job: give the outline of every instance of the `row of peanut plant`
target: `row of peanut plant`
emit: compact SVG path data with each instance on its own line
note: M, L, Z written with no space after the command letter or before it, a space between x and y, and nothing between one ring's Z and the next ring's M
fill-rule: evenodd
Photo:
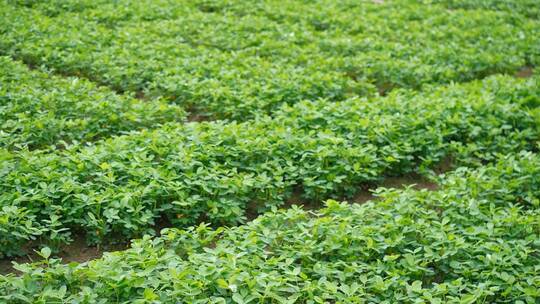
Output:
M389 175L396 175L429 168L447 157L455 157L456 164L479 165L491 161L501 152L537 149L540 95L537 77L524 80L501 76L464 84L428 88L424 91L397 90L385 97L366 99L353 98L340 102L317 100L284 107L271 117L261 117L245 123L227 122L205 122L182 124L168 124L156 130L147 130L105 140L89 146L73 145L64 150L53 152L0 150L0 252L5 255L19 254L23 244L47 244L51 246L70 242L72 233L83 233L90 243L129 239L153 232L157 223L167 222L171 225L184 226L205 222L215 225L228 225L245 222L247 212L260 212L285 202L297 188L303 189L303 197L310 201L353 196L359 189L359 185L377 181Z
M540 156L529 152L499 158L490 165L476 170L462 168L442 178L441 188L437 191L393 190L379 190L380 200L361 205L328 201L322 210L308 212L298 208L269 212L250 223L239 227L212 229L204 225L183 230L167 229L157 238L146 237L133 243L131 248L125 251L106 254L103 258L81 264L73 263L65 265L50 257L50 250L44 248L40 254L47 259L37 263L16 266L22 275L0 276L0 298L10 303L325 303L537 303L540 298Z
M535 0L469 0L425 0L424 3L436 3L444 5L450 9L459 9L482 10L488 10L503 11L521 14L530 18L540 19L540 3Z
M83 79L58 77L45 72L33 71L20 62L14 61L6 57L0 57L0 148L11 149L32 149L58 146L62 147L77 142L87 142L137 129L154 128L166 122L185 120L185 112L178 106L169 104L163 100L143 101L127 95L120 95L106 88L96 86L92 83Z
M512 73L525 66L537 66L540 56L540 21L508 9L478 10L456 7L451 10L448 3L428 4L418 1L336 1L301 2L297 1L262 1L247 5L242 1L181 1L163 0L126 1L17 1L1 0L0 5L0 52L34 65L43 65L62 74L83 76L120 92L130 91L147 96L164 98L205 116L240 120L275 111L283 104L293 104L306 99L322 98L341 100L355 96L368 96L386 92L396 87L421 88L424 84L468 81L497 73Z

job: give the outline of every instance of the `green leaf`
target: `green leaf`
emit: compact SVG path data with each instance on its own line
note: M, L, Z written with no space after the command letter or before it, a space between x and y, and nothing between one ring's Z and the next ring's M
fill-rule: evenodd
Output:
M51 253L51 249L48 247L43 247L40 251L39 253L41 257L45 258L43 259L48 259L50 257Z

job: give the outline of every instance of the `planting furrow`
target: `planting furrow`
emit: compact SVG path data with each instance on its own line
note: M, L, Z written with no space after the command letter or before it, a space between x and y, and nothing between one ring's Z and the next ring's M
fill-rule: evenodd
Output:
M438 188L436 183L416 174L406 175L407 176L388 177L381 181L370 185L362 185L361 189L350 200L351 203L363 204L369 201L376 201L380 199L376 194L383 188L403 189L409 187L415 189L419 189L434 190ZM63 263L80 262L78 263L87 262L99 258L106 252L128 249L129 242L115 244L95 245L89 246L84 239L74 235L74 241L69 244L60 245L51 257L60 258ZM29 252L24 256L0 259L0 274L21 273L14 267L16 264L29 263L41 260L38 250L33 252ZM323 202L312 202L302 198L302 193L294 192L281 207L284 208L291 208L294 206L301 206L306 210L316 210L324 207ZM252 213L248 205L246 213L248 222L255 219L259 216L256 205ZM154 229L170 228L166 226L158 227Z

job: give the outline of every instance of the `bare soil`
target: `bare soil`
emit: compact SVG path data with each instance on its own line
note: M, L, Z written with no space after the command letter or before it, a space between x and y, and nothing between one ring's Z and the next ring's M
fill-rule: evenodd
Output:
M207 117L203 115L191 112L190 112L187 119L188 122L197 122L208 121L208 117Z
M58 254L52 254L51 257L56 258L61 258L63 263L77 262L80 263L99 258L106 252L117 251L127 249L128 245L126 244L112 244L101 247L95 246L88 246L83 238L76 238L71 244L63 246ZM37 253L33 252L27 255L10 259L0 259L0 274L17 273L19 272L13 268L12 262L23 263L31 263L42 259Z
M515 73L515 77L520 78L528 78L532 76L534 71L532 67L528 66L524 66L526 67L522 67L519 71Z
M396 177L391 177L385 178L383 182L367 189L363 189L357 193L351 201L351 202L361 204L365 203L371 200L377 200L378 198L373 195L373 191L379 187L390 188L395 188L399 189L408 187L409 186L413 186L413 188L420 190L425 189L433 191L438 189L438 185L430 181L419 175L415 174L410 174L406 176Z

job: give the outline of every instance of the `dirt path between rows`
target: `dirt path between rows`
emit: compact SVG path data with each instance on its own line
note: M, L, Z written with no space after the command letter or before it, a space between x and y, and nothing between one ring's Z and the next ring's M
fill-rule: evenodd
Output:
M124 250L128 248L128 244L109 245L101 247L92 246L88 246L83 238L77 238L71 244L63 246L58 254L52 254L56 258L61 258L63 263L77 262L80 263L100 258L106 252ZM416 189L420 189L437 190L437 184L429 181L420 175L410 174L410 175L399 177L390 177L386 178L380 183L375 185L362 187L354 197L348 201L352 203L364 203L370 200L375 200L378 198L372 194L377 187L394 188L404 188L412 185ZM19 273L13 266L12 261L19 263L30 263L41 259L36 252L31 254L11 259L0 259L0 274ZM300 194L296 192L282 207L287 208L293 205L301 205L306 209L319 209L321 205L308 204L302 199ZM247 216L251 220L255 218L260 214L254 213Z

